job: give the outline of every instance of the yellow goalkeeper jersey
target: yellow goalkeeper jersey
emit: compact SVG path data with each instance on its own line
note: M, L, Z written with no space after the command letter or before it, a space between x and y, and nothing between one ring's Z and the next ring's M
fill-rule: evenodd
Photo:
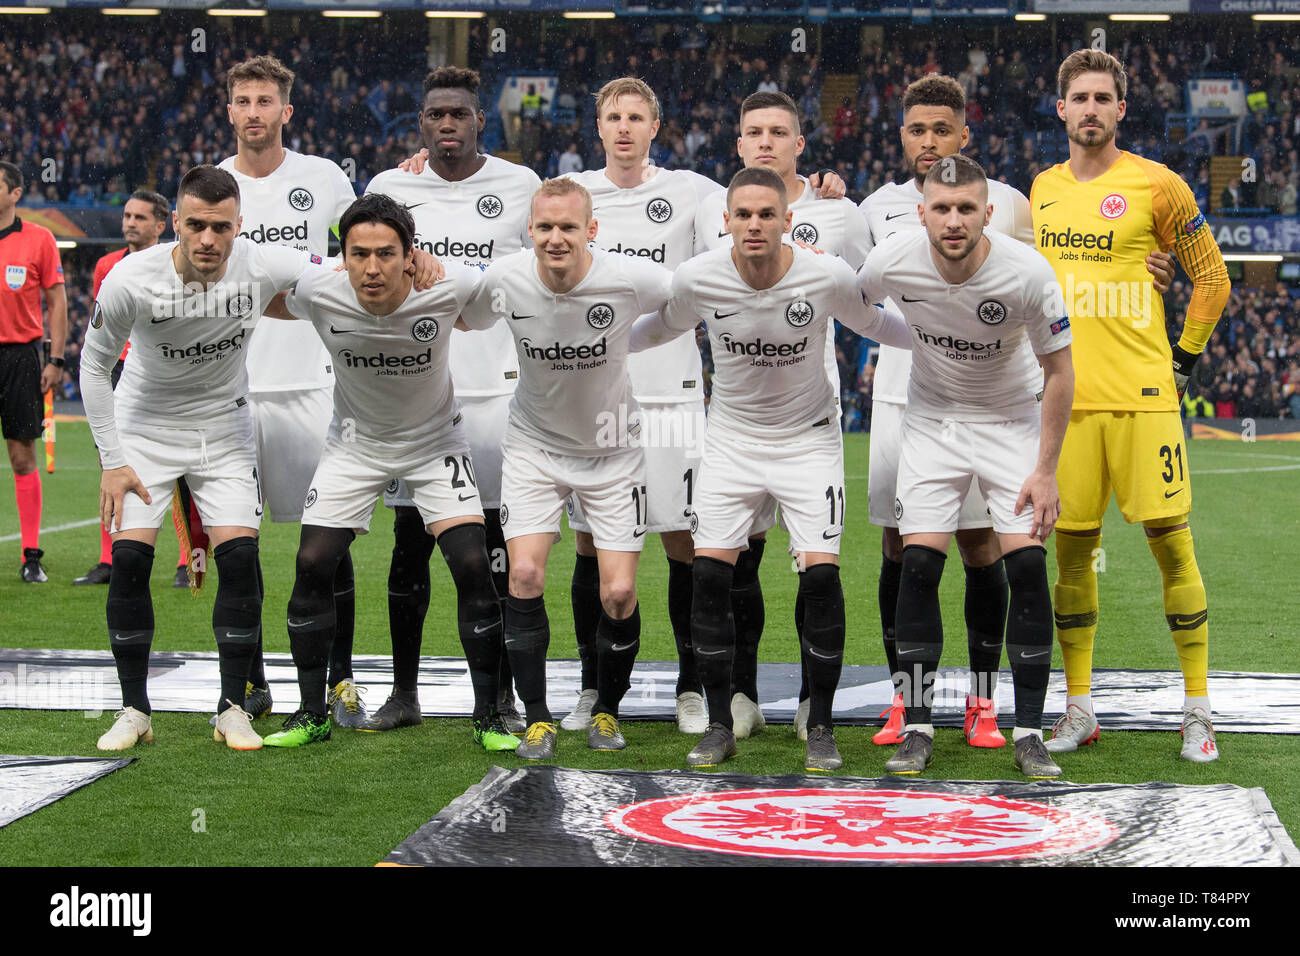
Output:
M1078 182L1065 162L1044 171L1035 180L1030 195L1037 249L1052 264L1061 287L1072 328L1075 375L1075 410L1178 411L1163 304L1144 261L1155 249L1172 250L1193 281L1226 273L1219 250L1187 184L1167 167L1122 150L1119 159L1101 176L1088 182Z

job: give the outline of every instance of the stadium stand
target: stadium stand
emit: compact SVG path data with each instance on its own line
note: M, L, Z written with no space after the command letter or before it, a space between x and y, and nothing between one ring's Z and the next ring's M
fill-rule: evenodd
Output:
M833 72L819 57L791 53L785 32L751 31L755 42L741 43L727 25L623 19L603 22L598 33L577 22L549 20L539 34L535 15L528 30L512 29L506 50L494 50L486 20L469 25L468 61L483 73L485 91L497 91L507 73L533 72L558 77L555 104L521 121L515 148L505 152L493 94L483 97L490 114L485 141L544 176L604 164L590 94L615 75L639 75L662 95L663 120L651 157L668 168L689 168L725 183L741 165L734 149L741 100L759 88L787 91L799 104L807 143L802 165L837 170L855 203L885 183L907 178L896 131L902 91L914 79L937 70L956 77L967 91L972 144L965 151L991 175L1027 193L1036 174L1066 156L1066 139L1055 113L1055 66L1070 44L1019 43L1017 26L914 29L863 49L855 73ZM328 156L351 170L359 195L371 178L419 148L414 126L428 55L421 32L351 20L345 32L330 20L282 15L226 22L199 53L189 41L191 26L211 24L200 12L171 11L144 30L138 22L101 22L91 29L76 15L60 11L44 17L7 17L0 43L0 154L21 166L32 184L23 206L119 206L137 186L171 195L190 166L234 153L234 137L225 116L225 69L252 54L272 52L298 73L286 145L301 152ZM1172 167L1188 181L1206 214L1252 217L1296 214L1300 164L1300 32L1290 30L1256 43L1248 19L1202 18L1171 24L1149 24L1111 49L1129 68L1128 116L1121 130L1123 147ZM1210 346L1215 360L1200 365L1195 389L1214 410L1296 416L1300 337L1291 291L1239 290ZM1239 77L1250 92L1251 113L1221 126L1188 118L1184 84L1194 76ZM855 336L842 330L837 339L846 429L869 428L872 361ZM70 343L64 394L76 398L77 348L90 312L89 269L73 257L68 264ZM1177 317L1187 293L1176 286L1167 304ZM1252 159L1254 178L1231 175Z

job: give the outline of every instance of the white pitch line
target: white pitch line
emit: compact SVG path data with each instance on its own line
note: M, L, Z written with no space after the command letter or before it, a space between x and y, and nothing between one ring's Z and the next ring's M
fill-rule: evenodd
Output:
M1300 463L1290 465L1270 466L1236 469L1196 469L1192 472L1194 476L1251 473L1300 470Z
M100 523L100 518L93 518L91 519L68 523L48 528L42 528L39 533L42 535L84 527ZM10 534L12 535L0 536L0 542L7 542L21 539L21 534Z

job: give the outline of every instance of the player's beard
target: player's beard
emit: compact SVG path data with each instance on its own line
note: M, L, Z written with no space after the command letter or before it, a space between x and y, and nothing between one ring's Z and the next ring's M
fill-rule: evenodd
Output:
M1090 149L1105 147L1115 138L1116 131L1114 127L1108 127L1101 121L1095 119L1091 122L1100 123L1100 127L1084 128L1081 121L1072 128L1067 127L1067 136L1070 141Z
M263 131L255 137L250 138L246 131L240 138L240 144L254 151L259 152L280 144L281 138L281 125L268 123L263 126Z
M918 187L922 187L928 170L924 169L921 164L923 159L934 154L923 153L912 162L914 178ZM932 170L941 157L939 157L928 168Z
M971 253L982 237L982 233L976 233L973 237L969 236L959 253L954 253L942 242L945 237L940 236L938 241L930 240L940 255L949 261L956 262L963 260Z

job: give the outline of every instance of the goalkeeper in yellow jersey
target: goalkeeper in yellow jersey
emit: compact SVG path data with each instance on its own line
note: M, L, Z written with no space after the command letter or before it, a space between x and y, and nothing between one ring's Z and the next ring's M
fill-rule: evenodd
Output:
M1101 526L1112 488L1126 522L1141 522L1162 577L1164 606L1185 682L1182 757L1199 763L1218 759L1207 687L1208 649L1207 603L1188 524L1192 492L1178 402L1229 296L1229 279L1220 251L1186 183L1166 167L1117 148L1116 127L1125 114L1126 73L1118 60L1102 51L1080 50L1066 58L1058 71L1058 114L1065 123L1071 158L1037 176L1030 194L1037 247L1057 272L1072 327L1077 374L1072 414L1061 452L1057 477L1062 505L1056 544L1059 571L1054 595L1057 636L1061 645L1068 688L1067 709L1046 749L1062 753L1096 741L1100 731L1090 697L1092 650L1098 619L1098 591L1094 560L1101 543ZM1170 353L1162 300L1153 290L1144 259L1153 246L1173 251L1195 284L1181 337Z

